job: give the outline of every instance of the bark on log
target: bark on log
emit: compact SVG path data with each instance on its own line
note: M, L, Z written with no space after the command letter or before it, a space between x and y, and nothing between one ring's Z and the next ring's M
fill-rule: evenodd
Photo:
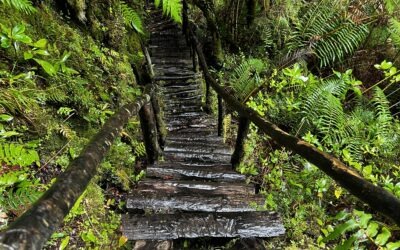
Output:
M346 165L338 159L320 150L308 143L282 130L276 125L259 116L257 112L250 108L244 106L215 81L209 72L201 46L192 31L191 33L191 39L195 46L197 51L200 65L203 71L204 76L216 92L224 99L227 104L242 116L246 117L279 144L289 149L303 157L323 171L352 194L371 206L375 210L390 218L398 225L400 225L400 200L391 193L379 186L376 186L362 177L353 169Z
M76 158L62 174L58 177L56 181L30 209L22 215L3 232L0 233L0 249L41 249L44 244L51 235L63 222L64 217L66 216L76 201L86 188L92 178L96 173L97 167L107 153L114 140L120 133L123 127L133 115L137 115L141 107L150 101L150 94L145 94L142 98L131 104L125 106L117 113L108 120L100 131L85 148L78 158Z

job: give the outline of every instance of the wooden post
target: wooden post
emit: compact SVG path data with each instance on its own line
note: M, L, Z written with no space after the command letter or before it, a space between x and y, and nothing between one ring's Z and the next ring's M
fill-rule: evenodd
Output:
M205 104L205 112L209 114L213 113L212 112L211 105L211 91L210 84L207 79L206 82L206 88L205 99L206 97Z
M224 125L225 109L223 100L221 96L219 94L218 97L218 136L223 136L224 129Z
M140 120L144 141L148 160L150 164L154 164L157 160L160 153L160 150L158 142L157 130L156 123L153 110L151 103L146 103L142 108L139 113Z
M195 49L192 45L191 47L192 55L193 71L197 73L199 70L197 56L197 54Z
M158 97L156 93L158 92L154 91L152 94L151 99L152 106L154 113L156 123L156 127L158 135L158 143L160 148L163 149L164 149L166 138L167 133L166 132L166 128L162 115L159 103L159 101Z
M234 170L240 163L241 163L244 157L244 150L245 140L247 136L249 130L250 120L247 118L243 116L239 117L239 122L237 136L234 153L233 154L231 159L231 163Z

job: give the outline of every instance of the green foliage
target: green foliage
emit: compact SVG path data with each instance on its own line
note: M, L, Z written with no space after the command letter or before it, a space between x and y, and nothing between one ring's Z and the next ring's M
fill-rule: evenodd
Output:
M41 185L39 184L37 179L32 179L27 173L25 169L34 163L40 165L38 152L34 149L28 149L21 145L13 143L11 144L0 142L0 163L1 167L0 172L0 206L7 210L5 211L11 210L18 214L24 211L24 209L39 198L41 194Z
M135 30L137 32L143 34L143 28L142 21L139 15L135 10L130 7L124 2L122 1L120 4L120 8L126 25L131 28Z
M0 162L7 165L24 167L28 166L33 163L40 165L39 158L39 156L36 150L32 149L26 149L23 145L13 144L15 143L10 144L6 144L0 143Z
M325 229L322 230L324 237L320 236L319 238L319 242L323 247L325 243L340 239L340 242L335 249L345 250L354 248L358 249L371 244L377 247L390 250L398 249L400 246L400 241L394 242L389 241L392 233L387 227L381 226L379 222L372 220L373 216L362 211L354 210L351 214L344 211L342 211L336 215L332 220L338 224L334 226L329 226Z
M155 0L155 3L156 7L162 6L163 13L166 15L170 16L174 21L178 23L182 23L182 15L181 17L182 11L182 1L180 0Z
M236 98L242 102L246 102L251 95L263 84L260 74L265 70L265 64L262 60L258 59L251 58L247 59L246 58L242 58L243 61L240 64L233 68L234 73L230 75L230 78L226 81L231 85L235 92L234 94Z
M315 4L311 4L304 15L299 21L295 23L296 26L294 31L292 32L290 41L288 43L289 52L294 53L298 53L299 50L304 50L311 49L312 53L315 53L320 62L320 66L323 67L344 59L346 55L352 54L364 40L368 32L368 28L367 25L354 23L349 19L345 18L337 11L335 11L336 7L335 5L330 5L323 1L321 3Z
M1 3L9 6L23 12L27 14L31 14L37 11L32 4L30 0L0 0Z

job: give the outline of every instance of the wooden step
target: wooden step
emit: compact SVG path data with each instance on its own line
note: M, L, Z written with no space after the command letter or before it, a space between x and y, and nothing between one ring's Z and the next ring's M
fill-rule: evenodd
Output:
M246 176L229 169L228 165L219 166L219 164L214 164L214 168L206 167L211 165L213 163L195 163L185 166L181 163L176 163L172 164L165 163L167 164L147 166L146 176L150 178L152 177L157 178L172 180L201 180L229 182L246 181Z
M225 154L231 156L233 152L232 153L233 150L226 146L222 144L202 143L196 143L196 144L191 142L189 143L173 143L167 142L167 144L164 148L164 152L172 152L193 153L212 153Z
M284 235L285 231L281 219L277 213L271 212L255 212L251 213L219 213L215 214L195 213L165 214L141 215L122 215L122 230L124 235L131 240L147 240L158 239L162 240L183 238L214 237L238 237L242 238L267 237L275 237Z
M189 194L193 192L198 193L210 194L215 195L231 195L240 194L244 195L249 194L255 194L255 189L253 185L246 184L242 182L235 183L217 182L192 181L178 180L164 180L150 179L146 179L139 182L136 190L135 191L142 194L147 193L154 193L183 194Z
M164 211L171 211L202 212L251 212L260 211L265 201L264 197L258 195L244 194L216 195L209 193L197 193L193 192L189 193L167 193L163 192L157 193L156 192L150 193L141 193L137 191L133 191L128 197L126 206L129 211L145 210Z
M231 154L213 153L201 153L186 151L183 152L179 151L167 151L169 152L164 152L164 156L165 160L172 161L188 162L193 163L199 162L206 163L207 163L230 162L231 158Z

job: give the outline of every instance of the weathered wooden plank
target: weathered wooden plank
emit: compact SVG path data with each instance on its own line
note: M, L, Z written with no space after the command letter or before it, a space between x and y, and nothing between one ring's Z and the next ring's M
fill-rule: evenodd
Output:
M241 195L250 194L255 194L255 189L253 185L246 184L243 182L213 182L197 181L175 180L164 180L150 179L146 179L139 182L138 186L135 190L139 193L143 194L148 193L159 193L180 194L201 193L215 195L228 195L243 194Z
M135 190L128 196L126 206L128 210L142 210L146 209L157 210L166 210L170 211L176 210L194 212L194 211L201 212L250 212L259 211L256 205L262 207L265 201L265 200L262 196L249 194L231 194L227 195L223 194L214 194L201 192L197 193L193 192L185 193L166 193L162 192L158 193L151 193L147 192L143 193Z
M203 153L212 153L229 155L229 157L232 153L232 150L228 147L222 144L218 144L196 143L190 143L185 142L187 143L173 143L175 144L169 143L164 147L164 152L180 152L189 154L190 153L194 153L198 154Z
M181 151L167 151L169 152L164 152L164 156L166 160L174 161L195 162L215 162L213 163L226 162L226 163L230 162L231 156L231 154L227 153L211 153L203 152L197 153L199 152Z
M140 215L122 215L122 226L123 234L132 240L146 239L171 239L186 238L209 237L239 237L243 238L260 237L275 237L284 235L285 231L280 218L278 214L271 212L256 212L252 213L243 213L239 214L235 213L213 214L192 213L172 214Z
M153 177L165 179L186 180L194 180L199 179L213 181L219 181L230 182L245 181L246 176L240 174L233 171L226 170L225 166L229 166L224 164L224 169L219 169L215 167L211 169L207 169L203 166L199 165L191 164L187 166L183 166L177 163L176 166L171 165L167 166L148 166L146 174L149 177Z

